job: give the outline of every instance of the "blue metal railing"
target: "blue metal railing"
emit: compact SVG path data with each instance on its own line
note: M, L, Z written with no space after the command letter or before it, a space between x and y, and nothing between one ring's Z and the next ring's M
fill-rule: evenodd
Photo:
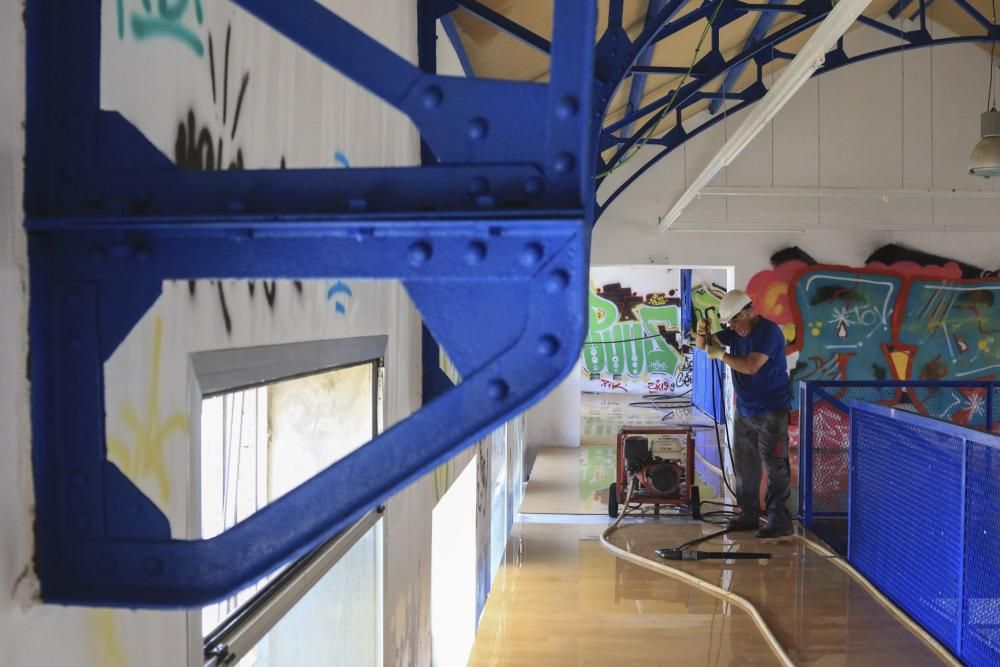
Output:
M854 401L891 407L901 411L921 413L929 417L986 431L997 431L1000 427L1000 382L924 381L827 381L800 383L799 444L799 512L803 524L826 541L841 554L846 554L847 538L850 434L849 402Z
M963 662L969 665L1000 665L1000 582L995 575L1000 559L1000 436L901 410L852 399L848 405L850 424L850 467L848 525L848 561Z

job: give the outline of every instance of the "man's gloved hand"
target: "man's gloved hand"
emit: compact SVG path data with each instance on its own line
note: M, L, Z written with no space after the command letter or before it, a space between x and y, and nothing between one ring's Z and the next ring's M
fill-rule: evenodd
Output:
M720 360L724 357L725 351L723 347L711 343L705 346L705 350L709 358L715 360L717 359Z
M710 322L707 318L703 318L698 321L696 328L696 334L700 336L707 336L709 332Z

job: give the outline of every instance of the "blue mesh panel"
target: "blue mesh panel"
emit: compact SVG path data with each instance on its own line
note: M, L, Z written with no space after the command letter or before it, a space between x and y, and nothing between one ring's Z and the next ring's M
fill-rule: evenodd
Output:
M966 615L961 656L967 665L1000 665L1000 559L1000 450L970 441L966 477L966 553L964 598Z
M692 401L694 406L713 418L718 423L723 423L723 399L717 371L718 363L711 360L703 350L694 349L692 364Z
M962 537L961 532L962 485L962 440L936 431L854 409L853 470L850 524L850 559L854 565L913 618L951 650L956 652L960 625L959 606Z

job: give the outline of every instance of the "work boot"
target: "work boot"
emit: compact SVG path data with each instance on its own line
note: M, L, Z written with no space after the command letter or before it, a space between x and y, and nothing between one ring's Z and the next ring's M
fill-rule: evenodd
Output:
M759 518L756 514L748 512L742 512L734 517L729 519L726 524L726 529L733 531L743 531L755 529L759 527Z
M794 531L791 522L784 522L768 520L765 526L758 529L754 535L758 538L764 539L777 538L792 535Z

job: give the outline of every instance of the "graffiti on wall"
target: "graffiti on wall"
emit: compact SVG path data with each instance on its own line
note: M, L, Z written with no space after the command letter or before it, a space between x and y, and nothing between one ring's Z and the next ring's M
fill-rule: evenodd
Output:
M683 393L691 387L690 348L681 329L681 300L675 290L640 295L619 283L609 283L591 290L589 297L589 329L582 353L583 390L674 394Z
M155 0L116 0L117 31L119 39L125 39L127 26L129 35L139 41L155 38L165 38L184 45L199 57L204 54L204 44L199 32L204 20L204 15L201 0Z
M158 316L154 321L152 347L150 355L149 384L145 406L138 412L129 400L120 406L120 427L117 431L129 434L125 436L109 434L107 438L108 459L118 466L126 476L134 480L152 478L157 492L153 497L165 504L170 500L170 484L164 453L165 446L172 436L182 437L188 429L187 415L177 412L164 418L160 417L160 370L163 329L162 319Z
M859 268L823 265L794 248L772 257L773 268L754 275L747 288L761 314L781 325L785 335L793 384L803 380L993 380L1000 376L1000 281L995 272L893 245L880 248ZM978 413L986 401L980 390L921 396L916 390L906 397L922 412L963 423Z

